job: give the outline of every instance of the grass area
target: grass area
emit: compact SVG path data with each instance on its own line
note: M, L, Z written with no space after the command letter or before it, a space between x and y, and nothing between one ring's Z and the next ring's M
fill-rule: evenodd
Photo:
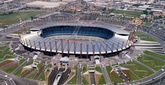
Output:
M151 26L153 24L150 22L145 22L145 26Z
M102 72L101 68L98 66L96 66L95 69L96 71L101 72Z
M24 31L24 33L30 30L27 28L25 28L14 32L12 33L14 34L19 34L17 33L22 34Z
M25 59L21 59L23 60L20 60L18 66L14 66L10 68L4 69L5 72L10 73L13 71L20 65L25 61Z
M19 76L21 75L22 68L18 70L14 75ZM34 62L31 60L32 61L28 62L25 66L30 65Z
M83 68L83 73L87 71L87 67L85 65Z
M47 67L52 67L52 64L48 64Z
M106 83L105 79L103 75L101 75L101 77L99 81L99 85L101 85L106 84Z
M156 70L160 70L165 64L163 61L157 60L144 55L140 56L142 57L138 57L138 61L139 61L148 66ZM147 62L145 61L143 60L147 60ZM148 62L148 60L149 60L149 61Z
M6 73L10 73L17 68L17 66L13 66L13 67L2 70L5 71Z
M38 71L36 70L35 70L31 73L29 73L31 74L27 76L27 78L32 79L34 79L32 78L36 75Z
M78 72L76 67L76 72L74 77L67 83L70 84L76 84L77 80L77 76Z
M127 62L127 64L121 64L121 66L128 68L140 78L143 78L152 74L153 74L153 72L144 67L133 61L134 62Z
M33 60L30 60L25 66L31 65L33 62Z
M33 17L37 15L43 13L41 12L14 12L10 14L3 14L3 16L1 12L0 19L0 26L2 26L14 23L14 22L18 22L20 17L21 19L22 17L22 20L28 19L29 18L33 16Z
M115 76L111 74L110 73L111 69L112 70L111 66L107 66L106 69L108 73L112 83L115 84L124 82L120 79L121 78L118 78Z
M140 32L136 32L135 35L137 36L142 40L148 41L152 41L155 42L156 40L152 38L152 37L147 34Z
M13 75L20 76L21 74L22 68L21 68Z
M39 70L44 64L44 63L41 62L41 64L40 62L37 66Z
M88 81L86 80L84 76L82 76L82 85L89 85Z
M38 78L38 80L43 81L45 81L45 75L43 70L42 72Z
M89 85L88 81L87 81L83 75L82 76L82 85ZM83 72L84 74L87 70L87 67L85 65L83 68Z
M155 57L161 58L161 59L165 60L165 55L156 53L154 52L149 51L145 50L144 53L151 55Z
M143 14L143 12L133 11L120 10L115 10L111 12L114 13L126 15L136 17L141 16L139 15Z
M7 61L4 61L0 63L0 65L1 67L4 63L5 62Z
M4 60L8 58L12 58L16 57L12 51L11 53L9 46L10 42L8 42L6 43L0 44L0 59L2 60L3 59Z
M139 78L137 77L130 71L131 80L139 80Z

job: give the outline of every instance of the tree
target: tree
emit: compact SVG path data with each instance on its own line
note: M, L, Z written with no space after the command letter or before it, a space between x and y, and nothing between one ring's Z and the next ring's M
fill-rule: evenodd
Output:
M149 13L147 12L149 11L145 10L144 9L143 14L147 14L146 15Z

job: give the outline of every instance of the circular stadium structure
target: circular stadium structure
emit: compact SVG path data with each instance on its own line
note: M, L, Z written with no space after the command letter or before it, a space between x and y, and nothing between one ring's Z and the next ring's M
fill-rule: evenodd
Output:
M130 33L126 31L119 28L107 25L93 24L73 23L58 23L54 24L49 24L43 25L30 29L30 34L26 34L21 36L20 42L24 45L24 47L40 51L53 53L57 54L70 55L82 56L95 55L100 55L111 54L119 52L126 49L130 47L132 42L128 40L129 34Z

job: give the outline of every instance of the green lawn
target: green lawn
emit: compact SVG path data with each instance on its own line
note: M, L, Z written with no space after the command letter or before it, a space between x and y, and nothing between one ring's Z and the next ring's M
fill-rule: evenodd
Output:
M152 74L153 74L153 72L142 66L135 62L127 62L127 64L121 64L121 66L128 68L140 78L143 78ZM130 65L131 65L131 66L130 67ZM138 70L138 71L137 72L137 70ZM139 70L140 70L140 71L139 72Z
M139 80L139 78L137 77L131 72L132 70L130 71L131 79L132 80Z
M33 60L30 60L25 66L31 65L33 62Z
M108 73L112 83L114 84L118 83L122 83L123 81L119 78L118 78L115 76L111 74L110 73L111 69L112 70L111 66L106 66L106 69Z
M13 71L20 65L25 61L25 59L21 59L23 60L20 60L18 66L14 66L10 68L4 69L5 72L10 73Z
M8 73L10 73L17 68L17 66L13 66L13 67L2 70Z
M147 34L140 32L136 32L135 35L137 36L142 40L148 41L152 41L155 42L156 40Z
M21 68L13 75L20 76L21 74L22 68Z
M35 70L31 73L29 73L31 74L27 76L27 78L32 79L34 79L32 78L36 75L38 71L36 70Z
M101 68L98 66L96 66L95 69L96 71L101 72L102 72Z
M151 26L153 24L150 22L145 22L145 26Z
M77 68L76 71L75 76L67 83L70 84L76 84L77 80Z
M85 65L83 68L83 73L87 71L87 67Z
M35 16L42 13L43 12L13 12L12 14L0 15L0 26L5 26L3 25L11 24L15 22L18 22L20 17L21 19L22 17L22 21L23 20L30 18L31 16Z
M39 70L44 64L44 63L41 62L41 64L40 62L37 66Z
M47 67L52 67L52 64L48 64Z
M45 81L45 75L43 70L42 72L38 78L38 80L43 81Z
M19 76L21 75L22 68L18 70L14 75ZM25 66L30 65L34 62L32 60L28 62Z
M138 61L139 61L152 68L156 70L160 70L165 64L165 62L158 60L148 57L148 56L143 55L140 57L138 57ZM145 62L144 60L148 60L152 61L150 62ZM143 57L144 59L143 61ZM153 66L153 64L154 64L154 65Z
M165 55L156 53L154 52L149 51L145 50L144 53L149 54L149 55L157 57L165 60Z
M139 15L143 14L143 12L133 11L120 10L115 10L111 12L114 13L126 15L136 17L141 16Z
M89 85L88 81L86 80L84 76L82 76L82 85Z
M105 79L103 75L101 75L101 77L99 81L99 85L101 85L106 84L106 83Z

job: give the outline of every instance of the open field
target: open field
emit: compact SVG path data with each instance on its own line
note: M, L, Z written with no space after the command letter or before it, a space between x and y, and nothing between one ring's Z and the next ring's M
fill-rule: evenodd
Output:
M151 55L155 57L157 57L161 59L165 60L165 55L156 53L149 51L145 50L144 53L147 54Z
M140 57L138 57L138 61L139 61L148 66L156 70L160 70L165 64L165 62L151 58L147 56L143 55Z
M139 15L143 14L143 12L133 11L120 10L116 10L112 11L112 13L123 14L124 15L136 17L141 16Z
M77 72L78 72L76 67L75 71L76 70L75 76L67 83L70 84L76 84L77 80Z
M144 33L140 32L136 32L135 35L137 36L142 40L149 41L151 41L155 42L156 40L150 36Z
M4 14L3 16L3 13L0 13L1 14L0 17L0 26L2 26L14 23L19 21L19 18L22 18L22 20L29 19L27 18L33 17L37 15L43 13L41 12L14 12L10 14Z
M148 76L152 74L153 74L153 72L144 67L133 61L134 62L128 62L125 64L121 64L121 66L128 68L135 74L140 78L143 78ZM131 77L132 77L132 76L131 75ZM135 79L136 79L136 78L135 77Z

